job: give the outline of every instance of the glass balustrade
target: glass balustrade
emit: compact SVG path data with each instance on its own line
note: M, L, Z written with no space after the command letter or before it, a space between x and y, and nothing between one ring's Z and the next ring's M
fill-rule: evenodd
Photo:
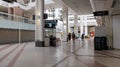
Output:
M5 28L16 29L20 29L18 28L25 30L23 29L27 30L25 29L30 30L34 30L35 28L35 21L24 17L14 15L1 12L0 13L0 28ZM20 24L20 25L19 26L19 24Z
M33 41L35 40L35 21L28 18L23 17L10 14L2 12L0 12L0 44L4 44L9 43L7 44L11 43L15 43L20 44L24 42Z

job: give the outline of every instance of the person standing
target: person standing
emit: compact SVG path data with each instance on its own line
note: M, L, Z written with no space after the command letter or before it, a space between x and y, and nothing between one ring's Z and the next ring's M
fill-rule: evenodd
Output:
M68 44L70 44L71 40L71 33L69 33L68 36Z
M73 31L72 36L73 44L75 44L75 41L76 37L74 32Z

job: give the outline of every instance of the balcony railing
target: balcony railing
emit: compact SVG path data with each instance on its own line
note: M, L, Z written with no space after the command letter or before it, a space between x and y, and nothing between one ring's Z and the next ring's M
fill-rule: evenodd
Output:
M78 26L82 26L80 25L85 26L87 25L88 26L97 26L97 22L95 21L90 21L92 22L88 22L85 24L85 22L78 22ZM74 26L74 23L69 23L69 26L72 27Z
M35 30L35 21L28 18L23 17L10 14L2 12L0 12L0 28L6 28L13 29L17 29L30 30Z

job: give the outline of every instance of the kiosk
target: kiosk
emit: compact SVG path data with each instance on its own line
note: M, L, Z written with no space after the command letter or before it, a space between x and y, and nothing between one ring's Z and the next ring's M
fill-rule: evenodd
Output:
M45 46L56 46L56 30L57 20L45 20Z

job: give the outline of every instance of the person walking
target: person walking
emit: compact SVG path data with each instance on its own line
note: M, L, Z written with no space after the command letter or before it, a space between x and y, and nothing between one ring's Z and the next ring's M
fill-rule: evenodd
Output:
M81 37L82 41L84 40L84 32Z
M74 32L73 31L72 36L73 44L75 44L75 41L76 37Z
M71 44L71 33L69 33L68 36L68 44Z

